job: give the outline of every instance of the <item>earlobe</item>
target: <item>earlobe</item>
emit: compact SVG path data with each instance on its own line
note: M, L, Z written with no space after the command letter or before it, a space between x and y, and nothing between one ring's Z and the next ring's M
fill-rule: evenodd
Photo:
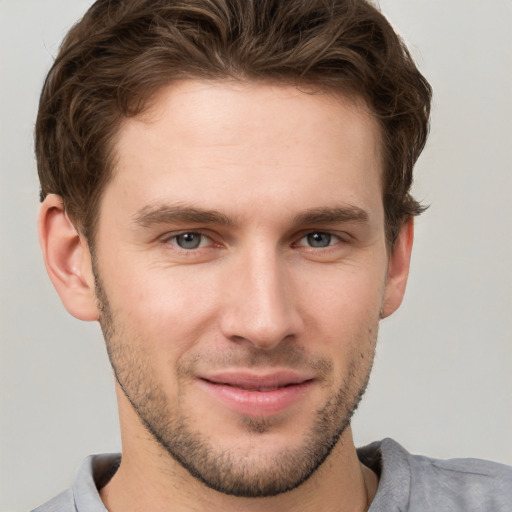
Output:
M89 249L85 240L80 236L64 210L62 199L54 194L50 194L45 199L40 208L38 224L39 238L45 264L49 276L64 305L70 314L79 319L87 321L96 321L99 316L94 289L94 280Z
M403 225L390 255L388 266L387 280L386 285L382 309L381 310L381 319L389 316L396 311L402 302L405 292L408 277L414 234L414 223L412 217Z

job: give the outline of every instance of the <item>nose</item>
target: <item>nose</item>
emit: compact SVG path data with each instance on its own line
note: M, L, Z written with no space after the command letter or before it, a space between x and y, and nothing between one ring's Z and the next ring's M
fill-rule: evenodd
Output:
M236 342L248 342L258 349L270 350L276 347L284 340L298 337L303 329L303 322L297 306L297 298L293 284L293 273L274 251L253 251L251 255L239 258L237 264L231 268L223 289L225 294L224 309L221 319L221 332L227 338Z

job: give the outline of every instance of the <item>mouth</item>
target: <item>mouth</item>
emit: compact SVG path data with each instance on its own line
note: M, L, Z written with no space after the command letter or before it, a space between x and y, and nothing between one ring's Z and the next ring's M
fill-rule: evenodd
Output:
M203 376L197 379L202 388L213 398L223 406L238 414L254 417L262 417L276 415L290 409L299 402L312 387L315 379L311 376L298 374L294 372L285 371L263 375L235 372Z
M294 386L298 386L313 380L313 376L290 371L282 371L264 374L256 374L244 372L229 372L199 377L203 380L213 385L225 386L242 390L260 392L267 392Z

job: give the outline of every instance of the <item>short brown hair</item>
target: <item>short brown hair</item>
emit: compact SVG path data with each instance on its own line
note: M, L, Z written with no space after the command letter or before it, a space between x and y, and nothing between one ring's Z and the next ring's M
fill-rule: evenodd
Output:
M36 127L36 152L41 188L41 201L49 193L60 194L66 210L92 244L102 191L112 174L114 145L119 126L124 118L142 113L152 95L166 84L181 78L263 80L317 88L321 91L355 93L364 99L381 124L384 168L383 191L387 241L392 245L404 221L424 210L410 194L413 167L425 144L428 132L431 96L431 88L414 64L407 49L382 14L366 0L98 0L66 36L42 90Z

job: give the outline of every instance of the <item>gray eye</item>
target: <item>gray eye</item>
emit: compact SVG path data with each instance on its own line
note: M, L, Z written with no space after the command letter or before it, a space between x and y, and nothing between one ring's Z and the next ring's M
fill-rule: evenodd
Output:
M311 233L307 235L307 240L308 244L312 247L328 247L331 243L331 234L322 232L314 232L316 233Z
M176 245L183 249L194 249L198 248L201 244L203 236L199 233L189 232L191 233L183 233L175 237Z

